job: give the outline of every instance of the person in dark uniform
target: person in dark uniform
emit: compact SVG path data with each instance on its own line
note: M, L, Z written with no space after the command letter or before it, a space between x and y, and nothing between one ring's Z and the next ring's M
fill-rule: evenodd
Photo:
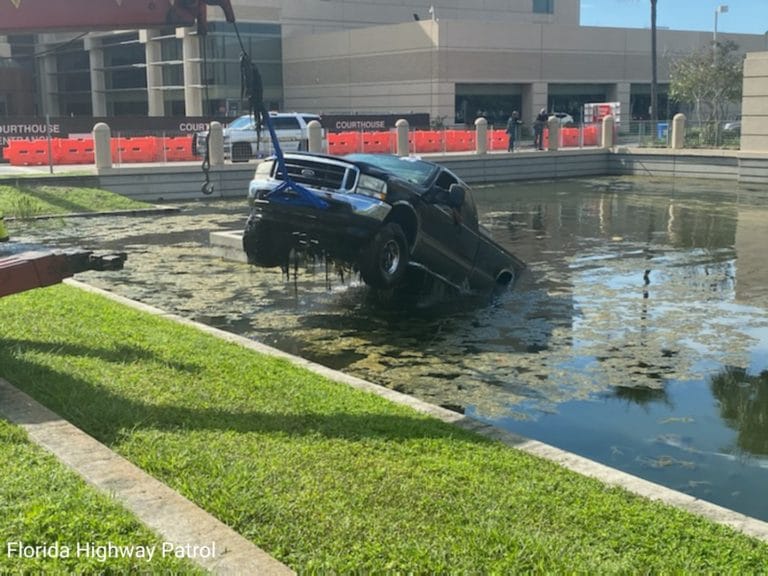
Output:
M542 108L535 119L533 128L534 132L534 149L543 150L543 132L548 120L548 115L545 108Z
M516 146L516 141L518 140L518 136L519 126L521 122L517 111L513 111L507 122L506 131L508 135L508 151L513 152Z

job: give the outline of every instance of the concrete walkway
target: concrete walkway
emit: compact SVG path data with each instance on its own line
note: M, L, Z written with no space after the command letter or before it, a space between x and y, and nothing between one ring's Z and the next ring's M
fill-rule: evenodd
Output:
M294 572L208 513L77 428L0 378L0 415L25 429L30 439L50 452L93 486L112 497L135 515L174 549L183 548L188 559L214 574L233 575L285 576Z

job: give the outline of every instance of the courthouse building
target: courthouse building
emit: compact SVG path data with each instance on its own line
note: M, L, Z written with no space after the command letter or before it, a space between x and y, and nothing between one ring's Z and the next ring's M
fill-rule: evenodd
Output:
M426 113L449 124L473 121L481 112L493 122L503 121L511 110L519 110L527 123L540 108L569 113L579 122L584 102L619 101L624 117L647 118L650 101L651 37L649 29L600 28L580 26L580 0L435 0L431 2L402 0L233 0L239 32L264 81L265 96L271 108L331 114L370 113ZM79 116L205 116L234 115L240 112L240 47L233 26L225 21L218 8L209 8L208 36L200 38L195 29L163 29L0 36L0 116L24 115ZM712 44L712 32L658 30L659 105L662 118L672 112L666 98L671 60ZM766 50L765 35L719 34L718 41L733 40L743 53Z

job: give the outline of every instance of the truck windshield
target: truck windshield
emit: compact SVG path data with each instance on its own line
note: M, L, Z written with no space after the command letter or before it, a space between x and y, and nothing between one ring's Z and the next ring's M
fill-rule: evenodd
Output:
M407 157L400 157L392 155L366 154L351 154L344 157L352 161L364 162L396 176L402 179L421 186L425 186L432 176L437 167L433 164L418 159Z

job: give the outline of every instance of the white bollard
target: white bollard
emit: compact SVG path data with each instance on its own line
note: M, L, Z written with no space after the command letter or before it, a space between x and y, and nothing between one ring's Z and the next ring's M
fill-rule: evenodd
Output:
M409 124L407 120L403 119L398 119L395 124L397 132L397 156L409 156L409 144L408 140L409 132Z
M683 113L678 113L673 117L672 126L671 149L681 149L685 147L686 117Z
M100 122L95 125L92 132L94 143L94 161L97 172L107 169L113 168L111 152L111 129L106 123Z
M547 121L548 135L548 151L556 151L559 149L560 131L561 126L560 121L556 116L550 116Z
M475 120L476 138L476 154L482 155L487 153L487 136L488 124L487 119L481 116Z
M308 146L307 150L312 153L322 153L322 125L316 120L312 120L307 124L308 142Z

